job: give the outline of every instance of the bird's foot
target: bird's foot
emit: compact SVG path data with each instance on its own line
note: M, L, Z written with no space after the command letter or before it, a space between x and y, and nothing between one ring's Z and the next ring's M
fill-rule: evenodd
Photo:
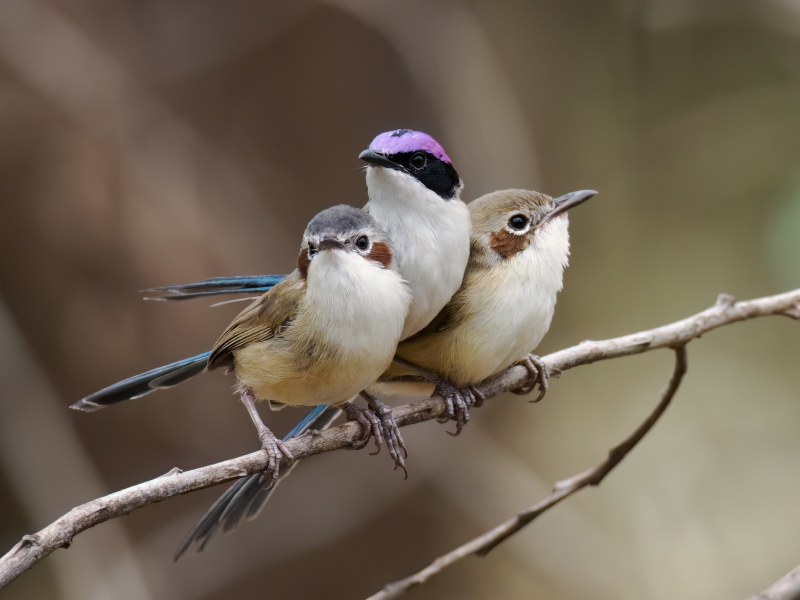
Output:
M381 425L381 421L372 410L362 408L350 402L346 402L340 407L344 412L347 421L357 421L362 425L363 433L361 440L352 443L352 448L358 450L362 449L368 444L370 439L374 436L376 448L375 452L370 453L371 455L378 454L384 441L383 433Z
M547 366L541 358L533 354L528 354L516 364L525 367L530 375L527 383L520 387L509 391L519 395L525 395L532 392L538 385L539 389L539 393L538 397L530 402L539 402L545 395L548 389L548 380L549 378Z
M445 423L451 420L456 420L456 431L448 433L455 436L459 435L470 418L469 408L482 406L485 397L476 387L471 385L459 388L441 377L435 383L435 387L432 397L441 397L445 400L446 409L442 416L436 420L441 423Z
M486 398L484 394L474 385L470 385L464 389L472 395L472 404L469 405L477 408L478 407L482 407L483 403Z
M287 467L291 467L294 461L294 457L282 440L277 438L262 421L255 404L256 400L255 396L251 390L243 388L240 393L240 397L257 429L262 448L268 455L268 464L263 473L270 482L267 489L271 488L280 476L281 461L285 459Z
M278 479L280 475L280 468L281 464L284 459L287 467L291 467L294 461L294 457L282 440L278 439L266 426L258 428L258 433L263 449L267 454L269 458L267 468L262 472L270 482L266 489L271 488Z
M378 418L381 426L383 440L395 464L395 469L400 468L404 471L404 479L407 479L408 473L405 467L405 459L408 455L403 438L393 417L391 408L374 396L366 391L362 391L361 395L368 403L374 416Z
M385 441L391 457L395 463L395 470L399 467L404 471L404 479L407 479L408 475L404 462L408 455L403 438L397 425L393 417L391 408L382 403L376 407L375 413L380 420L384 435Z

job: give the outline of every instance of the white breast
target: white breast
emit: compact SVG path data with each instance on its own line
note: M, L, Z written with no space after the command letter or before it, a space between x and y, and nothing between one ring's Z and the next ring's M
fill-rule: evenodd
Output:
M477 382L511 365L536 348L548 330L553 316L558 292L562 289L563 271L567 264L569 251L568 222L565 214L549 224L535 236L532 244L521 253L493 265L491 276L482 280L475 293L469 294L469 308L473 316L462 325L463 330L459 336L461 344L468 344L473 351L457 353L465 363L462 368L472 382Z
M489 267L477 266L468 270L464 285L457 295L455 321L445 328L402 342L397 353L400 357L442 375L456 386L475 384L518 361L526 354L534 350L548 330L554 311L557 294L561 288L563 270L567 263L569 246L566 217L559 217L539 231L528 248L506 259L496 258ZM397 394L410 387L401 382L392 382L390 386L380 385L381 391L387 394Z
M320 251L309 266L306 291L298 307L297 315L283 334L262 342L249 345L236 353L237 373L241 385L253 391L257 398L273 400L292 405L338 404L350 399L379 377L389 365L394 355L411 298L410 290L397 272L383 268L350 251Z
M370 167L367 171L367 183L370 199L365 209L378 220L392 241L396 263L401 274L411 287L413 298L401 337L405 339L425 327L447 303L460 286L469 256L470 216L466 206L457 196L446 201L409 175L390 169Z
M353 252L336 251L330 252L325 251L318 254L309 269L307 290L300 313L313 316L314 337L340 354L350 356L375 355L380 362L390 360L400 336L411 301L411 293L408 286L394 270L381 268Z
M306 292L298 307L297 316L283 334L262 342L250 344L236 352L236 374L242 387L252 390L259 400L274 400L292 405L339 404L353 397L379 377L392 361L411 298L411 292L398 273L377 266L352 252L337 251L321 251L309 266Z

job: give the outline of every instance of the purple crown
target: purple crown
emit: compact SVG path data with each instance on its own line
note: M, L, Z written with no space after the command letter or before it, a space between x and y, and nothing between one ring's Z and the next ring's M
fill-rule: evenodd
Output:
M445 163L452 163L440 144L429 135L425 133L406 129L399 129L380 134L370 144L369 149L388 155L400 153L412 152L421 150L429 153Z

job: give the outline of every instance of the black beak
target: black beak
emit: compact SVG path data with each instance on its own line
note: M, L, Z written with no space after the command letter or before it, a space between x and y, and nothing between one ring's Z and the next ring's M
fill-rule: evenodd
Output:
M318 248L319 251L326 250L345 249L344 244L337 240L332 238L327 238L320 241Z
M390 160L383 154L374 150L368 149L362 152L359 156L360 159L373 166L377 166L402 171L406 170L400 165Z
M555 207L541 220L537 226L541 226L559 215L584 202L599 193L594 190L582 190L562 195L554 200Z

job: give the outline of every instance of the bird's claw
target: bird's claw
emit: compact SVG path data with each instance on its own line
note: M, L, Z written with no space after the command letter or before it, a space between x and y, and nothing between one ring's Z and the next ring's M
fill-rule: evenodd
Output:
M546 365L541 358L533 354L528 354L516 364L525 367L529 374L529 378L527 383L520 387L509 391L519 395L525 395L532 392L538 385L539 389L539 394L536 399L530 401L533 402L538 402L543 399L548 389L548 370Z
M281 464L284 459L287 467L291 467L294 462L294 457L291 452L282 440L278 439L268 428L259 429L259 436L263 450L268 454L268 462L267 467L263 472L266 477L271 480L267 488L271 488L278 479L280 475L280 468Z
M368 409L361 408L349 401L344 407L345 416L348 421L358 421L362 426L363 434L360 442L353 442L352 448L358 450L362 449L368 444L370 439L374 436L375 440L376 448L375 452L370 453L371 455L378 454L384 441L381 425L381 420L376 416L374 412Z
M383 430L386 445L391 457L395 463L395 470L399 467L404 471L404 479L407 479L408 473L405 467L405 459L408 455L403 438L397 425L393 417L391 408L385 404L381 404L376 407L375 413L380 420Z
M381 445L385 444L395 464L395 469L399 467L403 470L406 479L408 475L403 461L408 455L401 433L392 416L391 408L384 404L380 403L375 399L371 400L376 403L375 410L361 408L350 402L343 406L347 421L357 421L362 424L364 435L359 443L353 443L353 449L361 449L365 447L371 437L375 437L376 451L369 454L374 455L380 453Z
M445 423L451 420L456 420L456 430L448 433L454 436L458 436L470 418L469 408L481 406L485 398L481 392L474 386L466 386L462 388L458 388L444 379L440 379L436 383L433 395L444 399L446 408L442 416L436 420L441 423Z
M476 386L470 385L465 389L472 395L473 401L470 406L477 407L481 407L486 397Z

